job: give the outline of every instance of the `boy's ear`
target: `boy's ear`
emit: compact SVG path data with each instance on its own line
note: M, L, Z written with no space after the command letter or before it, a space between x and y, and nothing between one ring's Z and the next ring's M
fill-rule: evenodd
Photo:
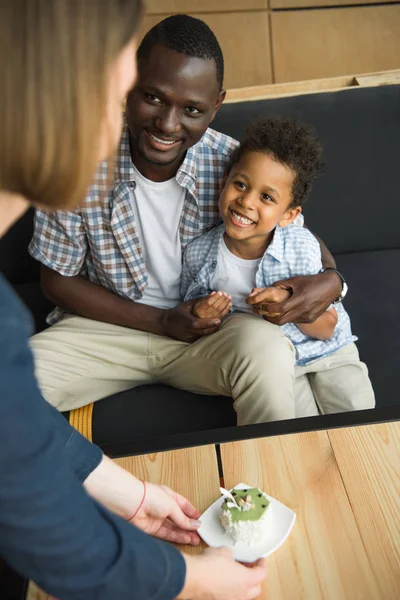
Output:
M287 210L279 223L278 223L280 227L285 227L292 223L298 215L302 212L302 208L300 206L296 206Z

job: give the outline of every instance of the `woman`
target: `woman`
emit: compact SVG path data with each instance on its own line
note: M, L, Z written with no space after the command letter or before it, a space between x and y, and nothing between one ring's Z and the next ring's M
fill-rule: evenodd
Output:
M30 318L4 279L0 279L0 554L17 570L60 599L126 599L250 599L258 596L265 571L261 564L251 569L235 563L230 552L224 549L208 551L197 557L183 555L172 546L148 536L144 531L165 540L197 544L198 511L185 499L167 488L141 482L103 456L100 450L82 437L41 397L34 376L32 357L28 345ZM0 73L2 85L0 100L0 235L4 234L31 204L49 210L75 208L85 196L98 162L113 153L121 131L121 106L136 77L135 58L135 34L141 11L141 0L8 0L0 3Z

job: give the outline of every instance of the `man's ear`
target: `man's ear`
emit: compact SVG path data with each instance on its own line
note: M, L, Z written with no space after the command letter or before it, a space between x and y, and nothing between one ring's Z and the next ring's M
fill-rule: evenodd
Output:
M278 223L280 227L285 227L292 223L296 218L302 211L302 209L299 205L295 207L291 208L286 211L282 219Z
M225 99L226 95L226 90L224 89L222 89L218 96L217 101L214 108L210 122L211 123L214 119L217 113Z

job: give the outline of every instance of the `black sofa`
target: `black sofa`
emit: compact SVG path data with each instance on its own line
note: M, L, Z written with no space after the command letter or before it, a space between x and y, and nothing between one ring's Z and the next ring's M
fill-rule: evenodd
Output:
M368 365L375 392L378 407L400 405L397 381L397 369L400 364L399 268L400 258L400 188L399 184L400 138L400 85L349 89L338 92L311 94L275 99L240 102L223 105L213 124L214 128L240 139L247 123L259 114L294 114L314 126L325 147L326 171L317 182L304 212L308 227L322 238L333 253L350 287L345 305L350 314L362 358ZM94 441L111 455L118 455L121 445L131 453L147 452L169 446L167 439L174 435L235 426L235 416L230 399L195 395L157 384L140 387L100 401L94 407L92 424ZM39 265L28 256L27 248L32 232L32 212L28 212L0 242L0 268L33 313L38 331L45 327L45 317L52 305L41 294L39 280Z

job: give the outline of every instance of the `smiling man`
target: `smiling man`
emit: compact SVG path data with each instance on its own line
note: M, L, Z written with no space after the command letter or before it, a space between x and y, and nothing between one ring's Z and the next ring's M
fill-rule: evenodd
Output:
M42 263L42 284L45 292L59 307L49 317L50 328L32 338L38 379L46 400L61 410L76 408L136 385L157 381L194 392L232 396L239 424L291 418L299 414L317 414L312 394L303 392L294 407L293 390L294 349L276 325L249 315L242 319L231 316L222 323L214 319L198 319L192 314L193 301L182 303L180 295L182 251L192 239L219 222L218 197L223 173L237 141L208 127L226 96L223 87L223 55L215 36L204 22L185 15L176 15L158 24L146 35L138 51L138 83L127 100L126 121L116 162L113 189L108 193L108 165L102 165L83 207L78 212L45 214L39 211L30 250L33 256ZM326 275L302 278L301 293L293 292L297 302L297 317L308 311L306 296L316 298L320 313L341 293L338 276Z

